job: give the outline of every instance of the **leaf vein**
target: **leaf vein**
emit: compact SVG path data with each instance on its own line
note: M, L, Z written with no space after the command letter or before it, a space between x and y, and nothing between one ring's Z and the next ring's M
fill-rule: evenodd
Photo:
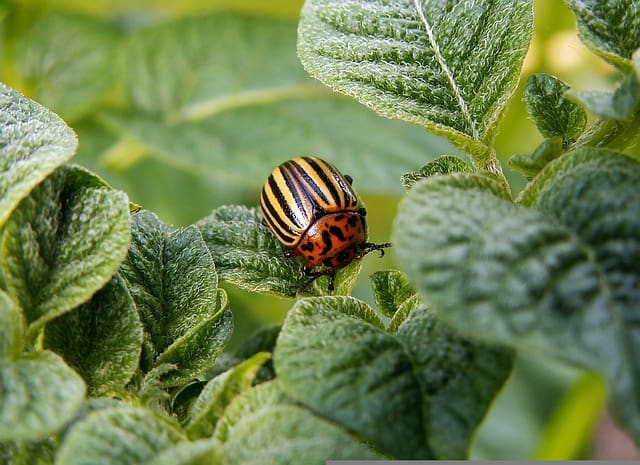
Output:
M477 129L471 114L453 75L446 62L441 52L438 44L435 38L432 27L426 18L422 9L422 0L414 0L414 5L420 20L424 26L430 43L434 51L435 57L451 86L459 106L464 117L467 121L472 132L473 140L480 141L480 136Z

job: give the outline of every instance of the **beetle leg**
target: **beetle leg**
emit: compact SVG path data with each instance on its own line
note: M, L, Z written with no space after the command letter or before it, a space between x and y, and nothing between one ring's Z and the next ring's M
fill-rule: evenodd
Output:
M297 292L300 293L306 289L317 279L322 276L327 276L329 281L328 282L328 291L330 295L334 290L334 282L336 270L333 268L328 268L321 270L313 272L311 268L307 268L305 264L302 268L303 273L308 276L308 279L298 288Z
M361 252L356 258L362 258L367 254L376 250L380 250L380 257L383 257L385 253L384 249L392 246L392 243L385 243L379 244L369 243L365 243Z

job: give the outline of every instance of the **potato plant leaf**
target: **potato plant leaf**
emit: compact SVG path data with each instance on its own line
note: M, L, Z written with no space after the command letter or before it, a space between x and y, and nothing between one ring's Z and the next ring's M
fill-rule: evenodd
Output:
M640 282L640 219L639 204L640 164L624 155L601 149L584 148L560 157L547 165L520 198L521 203L532 208L516 205L487 191L475 175L467 175L467 185L452 177L431 178L416 186L402 203L395 225L394 239L397 259L420 293L433 304L442 318L462 332L530 351L541 351L577 365L602 372L608 378L616 415L635 438L640 437L640 402L637 395L638 377L635 314L638 309Z
M582 40L594 51L616 66L625 69L629 69L632 55L640 46L640 10L635 0L567 0L568 5L576 15L579 33Z
M508 376L511 368L512 356L510 351L473 342L458 336L438 321L435 315L423 305L415 307L402 322L388 330L368 305L354 298L333 296L300 299L288 314L279 337L274 355L275 367L280 385L286 393L312 410L375 444L378 449L391 456L403 459L465 458L472 435L494 397Z
M338 460L381 460L386 458L375 451L340 427L317 416L310 411L296 404L282 392L276 381L271 381L258 386L237 397L229 406L214 433L214 438L222 444L217 450L221 457L223 465L287 465L292 463L323 464L329 459Z
M0 360L5 359L12 359L18 356L22 351L23 347L24 327L24 323L21 311L18 307L5 292L0 291Z
M123 192L111 189L100 179L81 168L67 166L61 168L39 185L15 210L5 228L2 243L2 273L10 296L20 305L27 323L29 337L33 337L45 323L85 302L110 279L125 256L130 238L128 200Z
M12 360L0 360L0 420L0 442L43 439L62 429L78 412L84 400L85 386L81 378L57 355L47 351L27 354Z
M516 85L521 64L530 40L532 25L532 3L527 0L478 0L463 2L404 0L391 2L380 0L309 0L303 7L299 29L298 50L302 62L309 73L334 89L349 95L386 117L413 122L445 136L452 142L481 160L493 140L497 123L507 100Z
M216 424L226 408L234 398L251 387L252 382L261 366L270 359L270 354L266 352L260 352L209 381L193 404L189 414L190 419L185 428L190 438L207 438L213 433Z
M87 16L59 13L49 13L42 16L18 37L14 45L15 65L19 74L26 83L34 98L63 117L67 120L75 120L96 108L105 94L115 83L115 67L118 36L114 28L107 23Z
M525 90L525 103L529 114L540 131L546 138L561 137L565 145L575 141L584 130L587 120L586 114L583 108L565 97L565 94L570 88L566 83L548 74L534 74L528 79Z
M121 268L122 275L139 311L145 334L145 343L142 364L143 371L150 371L161 364L172 364L176 367L161 376L162 383L167 386L179 385L188 381L212 366L231 334L232 322L225 292L218 289L218 278L214 262L198 230L194 227L175 229L163 223L151 212L141 211L133 215L132 240L128 256Z
M55 465L101 465L105 464L116 465L141 465L154 463L153 459L171 446L186 439L180 428L166 417L147 409L127 406L128 407L108 408L92 412L85 418L74 425L67 434L56 457Z
M437 153L452 149L443 139L427 135L419 128L381 118L356 103L331 92L307 76L295 53L296 25L294 21L225 13L213 13L164 23L135 32L123 47L125 89L133 105L129 111L103 112L99 120L115 133L134 141L148 151L149 155L186 173L211 176L237 185L259 187L274 167L293 157L310 154L320 156L335 163L342 171L355 177L358 190L380 193L399 193L398 177L404 172L412 170ZM249 137L246 128L252 128Z
M53 320L46 325L44 341L45 347L63 356L66 362L74 368L84 379L91 395L95 396L111 388L123 388L129 381L138 367L142 343L142 326L134 303L121 277L117 274L87 302L75 309Z
M4 443L0 443L0 463L14 465L53 465L58 440L51 438L40 441L27 441Z
M220 446L216 441L206 439L204 440L189 442L181 442L171 446L154 456L152 460L145 463L148 465L214 465L222 464L215 450Z
M394 316L400 307L415 294L414 290L404 274L397 270L386 270L373 273L370 277L374 299L377 307L383 315L390 318Z
M537 174L550 162L562 154L565 151L563 139L559 136L555 136L544 140L531 154L518 154L511 157L508 161L511 166L521 172L527 177L532 178Z
M613 92L597 91L582 91L570 90L567 95L580 103L591 112L600 118L622 121L632 121L640 103L640 51L636 51L632 56L631 64L632 68Z
M472 172L472 167L466 162L457 156L451 155L442 155L425 165L419 170L403 174L401 178L401 182L406 191L408 190L420 180L431 176L459 172Z
M31 190L58 167L70 159L74 154L78 143L74 132L55 114L10 88L0 82L0 226L4 223L22 198L26 197Z
M585 340L590 350L601 353L595 367L607 377L613 401L614 413L636 439L640 438L640 383L638 357L640 346L635 342L640 331L634 318L639 309L640 291L640 194L637 188L640 182L640 163L622 154L610 150L583 148L558 159L543 170L522 197L523 203L535 207L571 231L589 252L598 271L598 292L603 301L598 318L585 321L584 325L602 326L602 339ZM581 283L581 292L595 283Z
M285 256L285 249L271 232L262 223L262 218L256 209L239 206L225 206L215 210L207 217L196 223L207 245L222 279L251 291L271 293L285 297L294 297L303 284L309 279L301 270L303 263L296 259ZM340 269L336 275L335 294L347 294L353 286L361 265L360 260L356 260L348 266ZM327 278L320 278L304 290L304 294L327 294Z

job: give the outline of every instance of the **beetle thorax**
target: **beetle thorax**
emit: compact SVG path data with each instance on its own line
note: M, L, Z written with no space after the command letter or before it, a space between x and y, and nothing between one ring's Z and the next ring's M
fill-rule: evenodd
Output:
M357 257L362 247L366 242L366 225L364 217L360 212L338 212L325 215L319 218L312 224L292 251L292 255L302 255L306 260L305 266L309 269L316 266L324 265L336 268L349 264L353 259Z

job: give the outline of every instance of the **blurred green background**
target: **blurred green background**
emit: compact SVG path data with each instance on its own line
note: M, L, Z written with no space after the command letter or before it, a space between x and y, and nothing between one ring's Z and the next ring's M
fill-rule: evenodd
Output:
M412 125L383 119L355 102L335 94L307 77L296 57L296 23L302 0L192 0L188 1L152 0L26 0L0 2L0 52L2 81L60 114L77 132L81 144L74 162L93 170L164 221L179 226L191 224L225 203L257 206L262 181L279 162L307 153L329 159L352 178L367 207L371 241L387 241L402 191L398 178L406 171L417 169L437 155L459 152L442 139ZM512 377L477 435L472 451L473 458L500 459L608 457L599 442L607 433L591 434L603 425L604 386L597 376L578 372L540 358L538 354L521 354ZM522 97L525 79L533 72L550 72L580 90L611 88L617 77L610 66L590 53L577 38L574 16L561 0L536 0L535 32L520 84L506 112L497 140L497 149L514 192L523 188L526 179L508 168L506 161L512 155L532 151L542 139L525 113ZM255 329L280 323L292 302L229 288L236 328L231 346L237 346ZM353 294L373 304L367 277L375 270L393 267L393 252L382 259L368 256Z

